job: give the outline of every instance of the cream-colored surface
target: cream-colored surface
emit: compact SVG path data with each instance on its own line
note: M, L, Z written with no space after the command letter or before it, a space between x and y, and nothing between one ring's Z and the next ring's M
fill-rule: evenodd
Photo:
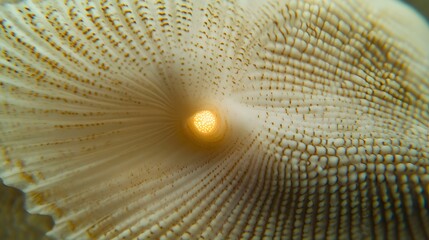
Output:
M427 206L429 187L429 105L429 49L425 39L429 32L427 24L412 11L393 1L329 1L307 0L273 1L202 2L120 1L71 1L65 2L41 1L37 3L3 4L0 8L0 29L1 137L0 176L5 182L25 191L30 212L52 215L56 223L49 235L61 239L180 238L245 238L258 237L299 239L400 237L424 238L429 236L429 211ZM183 134L183 123L196 110L214 106L220 113L227 135L218 145L201 147L198 140ZM7 229L12 233L32 224L16 224ZM36 234L49 228L27 227Z

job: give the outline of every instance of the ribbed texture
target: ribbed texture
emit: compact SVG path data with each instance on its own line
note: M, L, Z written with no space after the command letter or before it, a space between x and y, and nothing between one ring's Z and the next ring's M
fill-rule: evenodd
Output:
M429 239L429 76L429 27L416 13L395 1L294 0L286 1L70 1L43 1L0 2L0 66L1 136L0 176L5 183L26 191L28 210L33 213L52 214L56 224L49 235L62 239L245 239L256 237L285 239ZM187 119L198 110L216 108L226 125L224 138L215 145L196 144L183 129Z

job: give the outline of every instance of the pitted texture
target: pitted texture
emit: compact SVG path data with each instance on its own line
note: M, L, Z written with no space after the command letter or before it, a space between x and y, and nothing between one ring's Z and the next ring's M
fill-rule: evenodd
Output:
M25 192L29 212L53 215L56 224L49 234L60 239L178 239L242 239L261 237L281 239L385 239L429 238L429 45L429 29L428 24L400 2L363 0L217 1L41 1L0 3L0 65L1 137L0 176L6 184L19 188ZM225 136L217 146L203 146L183 134L184 122L198 110L216 108L225 124Z

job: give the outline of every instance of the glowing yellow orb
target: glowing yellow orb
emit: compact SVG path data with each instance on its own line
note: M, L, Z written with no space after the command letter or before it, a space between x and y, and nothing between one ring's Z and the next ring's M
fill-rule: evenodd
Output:
M200 111L193 115L192 120L195 130L199 133L203 135L207 135L211 134L215 131L218 124L218 120L215 114L212 112L208 110L202 110L204 111Z
M191 117L189 117L186 122L188 135L192 139L198 144L202 144L204 145L218 142L224 138L226 129L225 122L220 116L218 111L210 109L211 110L206 109L195 112Z

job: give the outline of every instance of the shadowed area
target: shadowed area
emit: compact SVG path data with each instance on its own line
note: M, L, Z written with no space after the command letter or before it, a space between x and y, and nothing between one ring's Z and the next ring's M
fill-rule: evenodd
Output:
M53 227L53 221L51 217L37 214L30 214L24 210L24 197L22 192L14 188L5 186L1 180L0 183L0 239L6 240L10 239L47 240L51 239L47 237L44 234Z
M429 1L425 0L406 0L404 1L411 5L419 12L425 16L428 21L429 17Z

